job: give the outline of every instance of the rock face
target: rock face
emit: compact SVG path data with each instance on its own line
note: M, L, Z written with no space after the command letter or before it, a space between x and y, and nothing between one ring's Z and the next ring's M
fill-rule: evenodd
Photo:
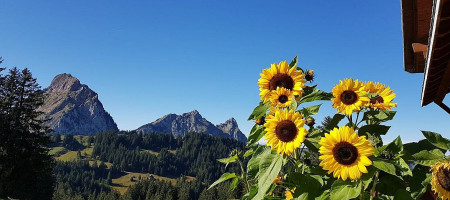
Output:
M197 110L189 112L181 115L171 114L166 115L151 123L144 125L135 130L141 133L165 133L183 136L190 132L206 133L211 135L218 136L235 139L239 141L245 142L247 139L245 135L239 130L236 120L232 118L223 123L216 126L201 116Z
M218 125L217 126L221 131L227 134L240 141L246 141L247 139L245 135L239 130L237 122L234 118L230 118L225 122Z
M98 99L97 93L91 90L87 85L81 84L79 80L69 74L60 74L55 77L48 88L45 89L45 97L44 104L38 110L43 112L46 114L42 117L49 120L46 124L57 133L66 134L93 135L102 131L118 131L118 127L109 113L105 111L102 104Z

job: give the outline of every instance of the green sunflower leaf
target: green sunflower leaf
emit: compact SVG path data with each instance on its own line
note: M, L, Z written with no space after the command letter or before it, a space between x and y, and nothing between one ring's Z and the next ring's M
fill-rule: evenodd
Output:
M361 181L352 182L348 180L347 181L343 181L339 179L332 184L331 189L330 196L330 200L347 200L355 198L359 196L361 191Z
M332 96L333 97L331 93L328 93L324 91L314 88L313 88L311 93L307 94L306 94L300 98L299 104L302 103L310 102L320 100L331 100Z
M315 137L313 138L306 138L304 142L304 143L309 150L316 152L318 152L318 151L320 147L321 146L317 143L320 141L320 137Z
M251 179L256 177L259 171L260 160L266 156L271 154L271 151L269 147L263 146L258 146L255 151L254 149L253 155L247 164L247 176Z
M278 175L280 171L283 164L284 160L282 156L273 152L270 154L265 155L267 156L262 157L259 164L258 181L258 192L254 198L255 199L263 199L267 191L270 187L272 185L273 181Z
M402 189L398 189L400 190L397 190L394 196L394 200L415 200L411 197L411 193L406 190Z
M403 180L396 176L388 174L384 174L383 176L380 176L378 184L376 186L376 191L386 195L393 196L394 196L398 189L406 189L406 184Z
M324 128L328 131L329 131L337 127L338 127L339 122L344 118L345 118L345 115L339 114L335 114L331 120L331 122Z
M295 185L296 189L294 195L295 196L302 196L303 199L315 199L313 198L320 195L320 190L323 184L323 179L319 176L315 176L307 175L299 173L292 173L288 175L286 179L286 183L290 185Z
M445 156L443 152L438 149L435 149L431 151L426 150L420 151L420 152L413 155L412 155L415 160L416 163L426 166L430 166L443 159L444 159Z
M394 165L398 168L401 173L402 176L411 176L413 175L411 169L407 163L406 163L404 159L400 158L397 158L392 161Z
M319 112L320 106L323 104L318 104L320 105L317 105L306 107L300 110L303 116L304 117L308 117L308 116L317 114Z
M389 152L395 155L396 155L403 151L403 147L402 142L400 136L398 136L395 140L388 144L384 150Z
M226 168L229 163L233 163L236 162L237 158L238 160L238 156L237 154L233 156L227 158L217 159L218 161L224 164L226 164L226 166L225 166Z
M383 171L393 175L396 175L395 170L395 166L391 163L386 160L378 159L374 159L373 161L372 159L373 165L373 166Z
M303 91L303 96L306 96L310 94L314 91L317 86L318 85L315 85L311 86L307 86L304 88L303 89L304 93Z
M252 113L249 117L248 120L255 120L260 118L266 114L267 110L271 107L269 102L266 103L260 102L258 106L254 109Z
M232 191L236 188L239 182L239 178L235 177L237 178L234 178L231 184L230 183L230 187L229 190Z
M242 197L242 200L248 200L253 199L256 194L257 194L258 190L258 188L256 184L255 184L250 187L250 191Z
M290 62L289 66L292 67L297 65L298 63L298 56L295 56L293 60Z
M360 135L368 135L368 133L370 134L379 136L384 135L387 133L390 128L390 126L381 125L375 124L371 125L366 125L359 128L358 133Z
M423 134L427 140L435 146L442 149L446 150L450 150L450 140L441 136L440 134L434 132L426 131L422 131Z
M425 139L415 142L407 143L403 145L404 149L404 154L411 155L412 155L419 152L423 150L427 150L430 151L436 149L436 147L427 140Z
M255 144L263 137L265 133L264 128L264 126L256 124L255 124L252 129L247 139L247 141L246 146L249 147Z
M234 173L224 173L221 177L212 184L211 185L208 189L210 189L216 185L230 179L235 178L236 178L236 174Z
M379 123L380 122L385 122L393 119L396 113L396 111L386 111L380 110L382 111L368 111L364 113L363 121L364 120L368 121L366 120L374 121Z

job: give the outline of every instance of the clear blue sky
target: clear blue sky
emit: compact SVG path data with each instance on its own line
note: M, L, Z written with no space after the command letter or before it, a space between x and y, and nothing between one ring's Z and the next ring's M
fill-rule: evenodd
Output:
M54 76L60 73L70 73L97 92L106 110L111 113L120 129L127 130L136 128L169 113L183 113L196 109L207 119L216 124L220 123L231 117L236 118L242 130L247 136L253 123L246 120L259 99L257 82L260 72L272 63L290 59L299 54L301 67L315 70L320 89L330 91L339 79L350 77L366 80L380 81L391 86L397 94L398 112L386 139L391 140L400 134L404 141L415 141L423 138L419 130L428 130L442 133L445 137L450 137L449 115L433 104L420 108L420 96L423 74L409 74L403 70L403 61L400 1L385 0L381 1L254 1L218 1L214 0L196 1L68 1L0 1L0 54L5 60L3 67L29 67L43 87L47 87ZM318 121L327 115L332 115L336 112L328 103L323 105Z

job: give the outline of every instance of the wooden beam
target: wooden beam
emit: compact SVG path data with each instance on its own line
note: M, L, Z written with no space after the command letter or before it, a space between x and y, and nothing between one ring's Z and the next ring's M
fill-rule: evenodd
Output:
M444 110L450 114L450 108L448 106L441 102L440 103L434 102Z
M439 89L437 93L434 101L437 102L442 102L446 95L450 86L450 62L448 62L446 67L445 72L442 78L441 83L439 87Z
M427 51L427 45L425 44L417 43L413 43L412 46L414 53L418 53L419 52L423 53L423 55L424 59L426 59Z

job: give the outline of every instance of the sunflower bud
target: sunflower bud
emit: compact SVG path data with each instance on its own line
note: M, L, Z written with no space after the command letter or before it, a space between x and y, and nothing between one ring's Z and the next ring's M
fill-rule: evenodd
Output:
M264 125L265 121L265 116L262 116L262 117L255 120L255 123L259 125Z
M315 119L312 117L308 117L306 120L306 126L307 124L310 128L311 127L315 125Z
M314 72L313 70L307 70L305 74L305 80L311 82L313 82L315 77Z

